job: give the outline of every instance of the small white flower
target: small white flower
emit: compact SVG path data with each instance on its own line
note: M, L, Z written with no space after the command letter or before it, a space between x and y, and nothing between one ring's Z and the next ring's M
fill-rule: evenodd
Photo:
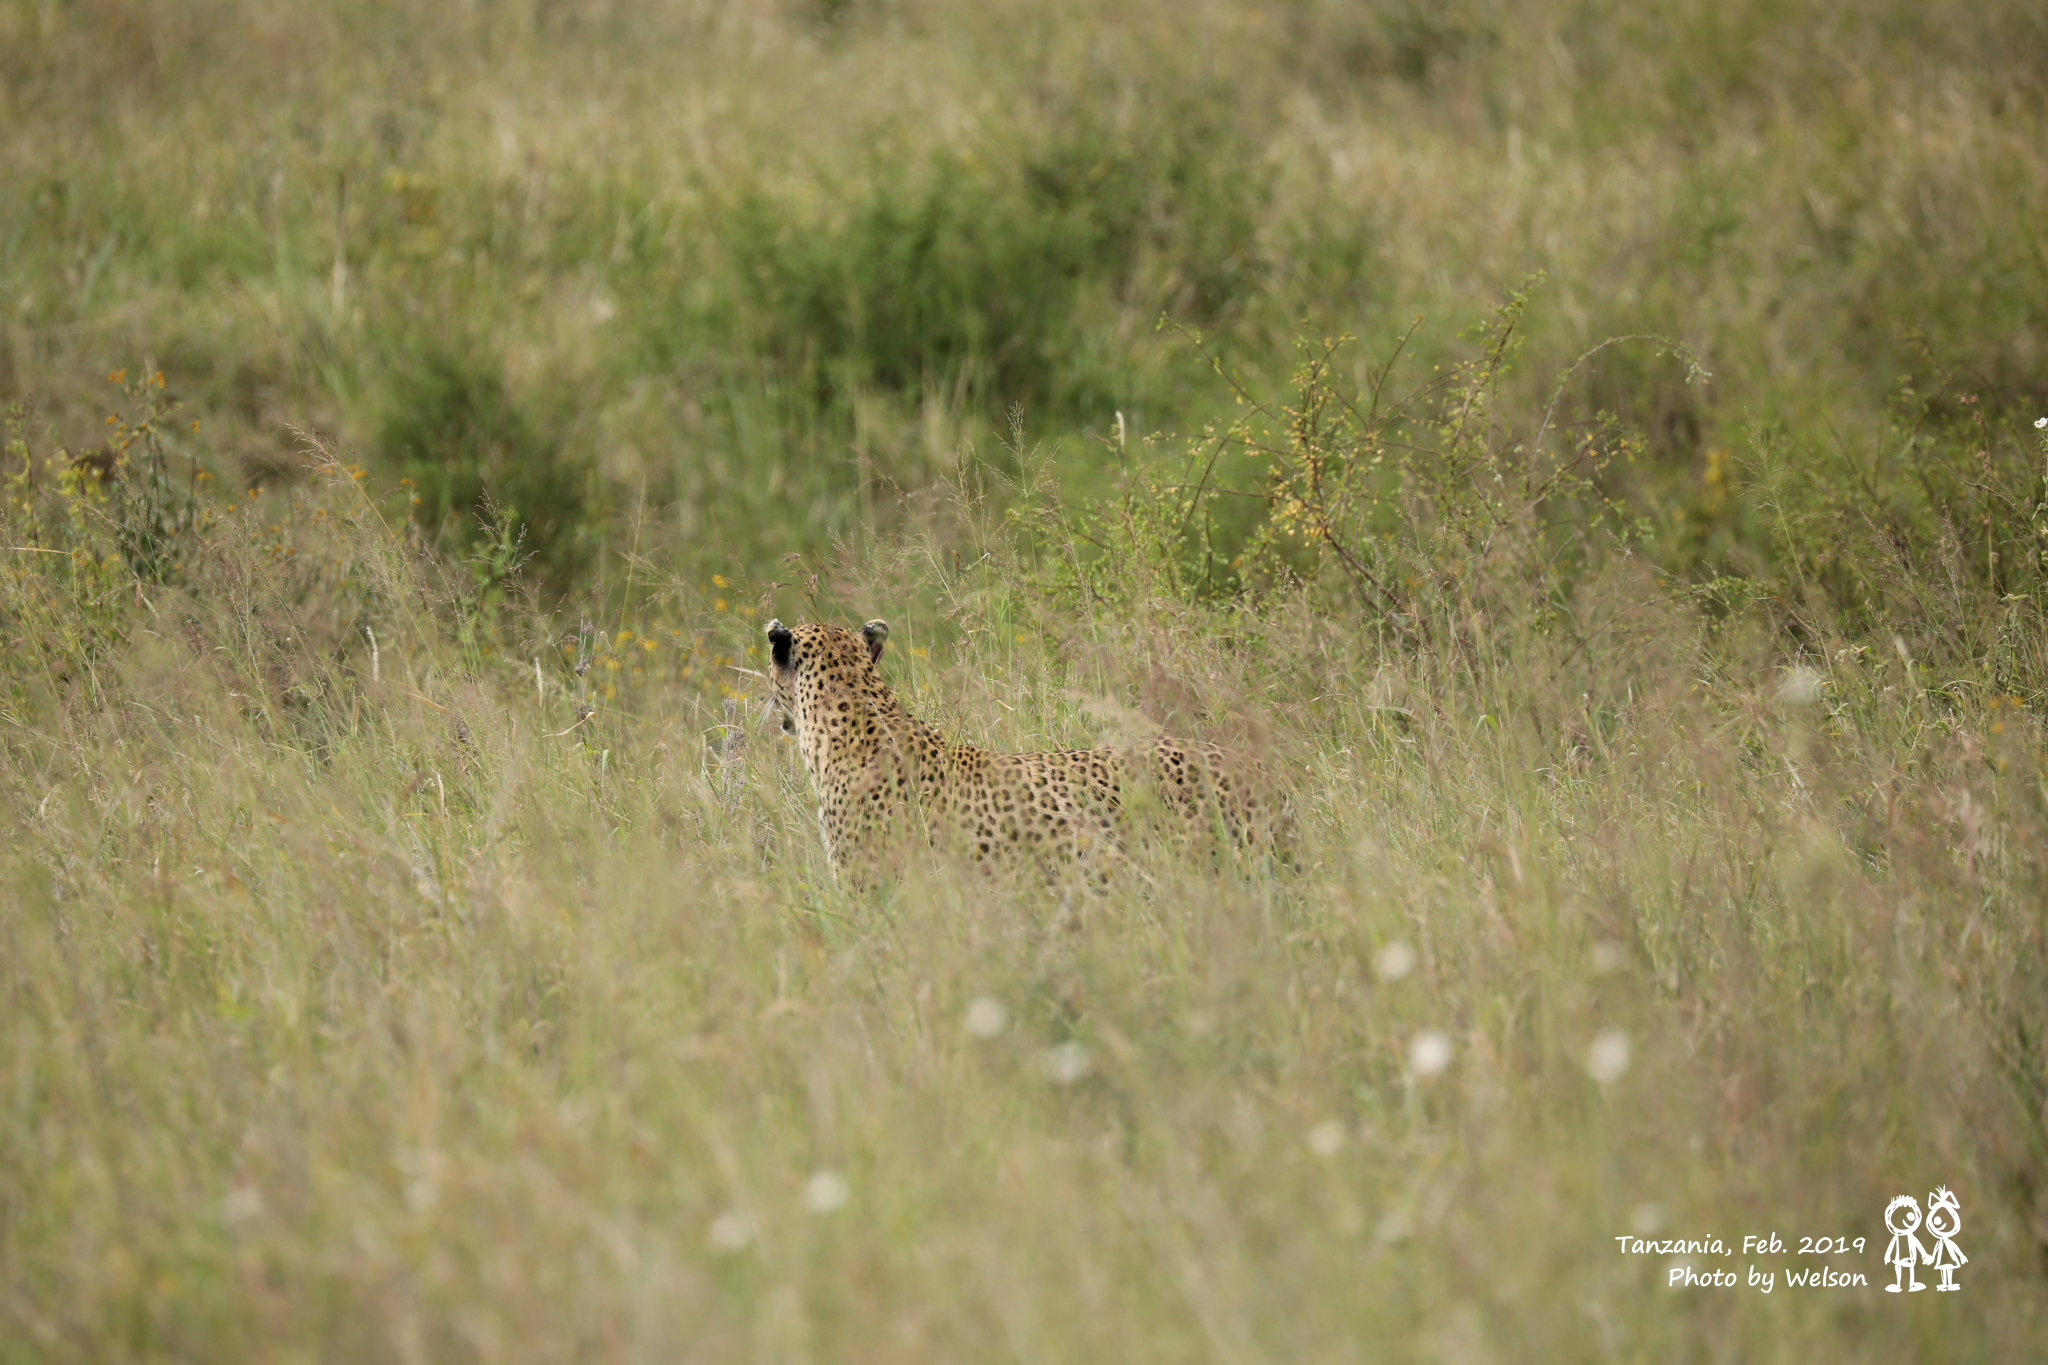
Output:
M1405 941L1395 940L1381 949L1375 960L1375 969L1381 981L1389 983L1396 982L1411 974L1416 962L1415 953Z
M2037 418L2034 424L2036 429L2048 429L2048 417Z
M730 1253L739 1251L752 1243L757 1234L756 1224L749 1215L739 1210L729 1210L711 1222L708 1235L712 1247L718 1251Z
M1344 1139L1344 1130L1341 1124L1334 1120L1327 1120L1317 1124L1309 1130L1306 1140L1310 1150L1319 1156L1327 1158L1333 1156L1341 1149Z
M260 1190L252 1184L237 1185L223 1198L221 1206L221 1218L226 1225L233 1226L260 1215L264 1206Z
M1056 1084L1065 1085L1073 1083L1087 1075L1092 1066L1092 1058L1087 1048L1077 1041L1070 1040L1048 1050L1041 1059L1045 1075Z
M965 1026L969 1034L975 1038L986 1039L994 1037L1002 1032L1008 1021L1007 1011L1000 1001L988 996L980 996L971 1001L966 1011Z
M1630 1063L1630 1044L1627 1034L1619 1028L1610 1027L1601 1030L1594 1038L1589 1049L1585 1065L1589 1075L1602 1085L1610 1084L1619 1079L1627 1070Z
M1810 705L1821 697L1824 680L1819 672L1807 666L1799 665L1788 669L1781 675L1777 690L1780 700L1794 706Z
M1453 1045L1447 1034L1438 1030L1426 1030L1413 1037L1408 1048L1408 1065L1412 1075L1425 1078L1440 1074L1448 1068L1453 1056Z
M846 1205L850 1198L850 1188L844 1176L835 1171L822 1170L813 1174L807 1183L804 1194L804 1206L810 1213L827 1214L838 1210Z

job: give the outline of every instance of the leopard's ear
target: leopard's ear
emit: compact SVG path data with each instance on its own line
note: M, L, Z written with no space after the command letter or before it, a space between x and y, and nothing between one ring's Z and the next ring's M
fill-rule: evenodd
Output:
M773 662L776 669L787 670L791 665L792 632L776 618L767 624L766 634L770 643Z
M875 618L865 623L861 629L861 635L867 646L871 661L878 664L883 654L889 632L888 622Z

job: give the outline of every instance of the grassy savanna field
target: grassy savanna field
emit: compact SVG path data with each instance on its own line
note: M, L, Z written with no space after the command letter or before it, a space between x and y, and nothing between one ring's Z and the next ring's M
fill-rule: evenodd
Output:
M2021 3L1029 4L269 5L0 0L0 811L0 1360L2034 1360L2048 1347L2048 433L2048 19ZM870 893L834 885L795 752L765 721L763 622L891 620L885 675L954 738L1019 749L1184 734L1256 750L1292 793L1299 845L1289 866L1214 865L1146 845L1099 895L912 858ZM1885 1295L1885 1203L1946 1185L1961 1199L1962 1294ZM1622 1254L1619 1238L1722 1240L1736 1255ZM1776 1285L1669 1288L1674 1260ZM1863 1288L1788 1287L1821 1266L1867 1276Z

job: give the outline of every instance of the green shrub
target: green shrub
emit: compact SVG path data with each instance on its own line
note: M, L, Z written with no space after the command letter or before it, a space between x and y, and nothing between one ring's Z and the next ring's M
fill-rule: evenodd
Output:
M1131 402L1132 354L1106 356L1088 344L1107 307L1213 323L1235 315L1258 289L1268 268L1257 237L1271 182L1224 89L1194 81L1116 93L1084 87L1047 97L1041 129L1008 129L918 156L885 144L854 174L820 172L823 200L814 207L758 181L727 198L715 227L739 292L727 302L726 322L826 406L870 389L916 397L928 391L1002 408L1018 403L1063 416Z
M509 390L499 360L487 350L461 352L431 341L390 372L376 445L386 468L408 482L413 518L433 542L451 551L467 547L480 536L499 544L506 534L523 534L528 548L557 582L573 572L586 552L591 508L589 474L577 466L542 417Z
M1301 360L1285 400L1243 390L1241 415L1185 441L1114 442L1119 484L1109 497L1035 509L1042 532L1069 551L1047 561L1050 587L1069 604L1144 600L1255 601L1295 592L1424 647L1454 645L1476 619L1530 624L1572 613L1585 585L1625 558L1657 567L1659 587L1683 587L1712 620L1739 615L1796 655L1828 639L1894 639L1915 657L2021 697L2048 695L2048 658L2039 641L2048 613L2048 436L2022 431L1974 393L1904 396L1874 451L1810 446L1777 429L1753 425L1741 449L1709 447L1693 482L1650 469L1656 439L1581 397L1615 392L1606 365L1637 376L1668 363L1688 381L1706 377L1686 348L1651 337L1620 337L1587 350L1534 406L1518 400L1509 384L1531 300L1519 290L1470 338L1470 354L1419 379L1395 352L1360 391L1345 383L1347 337L1300 343Z
M1319 604L1362 615L1410 636L1446 614L1485 609L1525 621L1569 594L1584 573L1639 533L1626 508L1602 486L1609 465L1634 461L1643 441L1609 413L1561 423L1556 419L1585 364L1620 341L1673 350L1697 374L1697 363L1681 347L1650 337L1619 338L1592 349L1557 379L1549 403L1525 412L1505 387L1519 354L1532 279L1469 335L1473 353L1418 380L1400 361L1405 339L1357 392L1345 383L1347 337L1303 340L1287 397L1275 401L1239 386L1240 414L1187 442L1153 441L1124 465L1117 496L1084 509L1060 530L1080 533L1105 561L1091 568L1076 556L1061 570L1070 589L1095 576L1115 599L1148 592L1195 599L1263 596L1275 589L1306 589Z

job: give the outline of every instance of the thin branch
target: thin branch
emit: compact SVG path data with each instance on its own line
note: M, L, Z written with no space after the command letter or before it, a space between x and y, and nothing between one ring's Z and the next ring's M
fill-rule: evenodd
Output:
M1595 355L1613 345L1631 341L1648 341L1657 343L1684 357L1692 371L1703 376L1708 376L1689 348L1680 343L1657 334L1626 334L1607 339L1583 352L1560 378L1531 448L1532 455L1540 457L1542 442L1550 426L1555 410L1572 378L1584 363Z
M1371 427L1377 417L1381 392L1395 365L1423 321L1422 315L1418 314L1400 338L1396 347L1377 376L1371 382L1372 399L1369 416L1364 425Z

